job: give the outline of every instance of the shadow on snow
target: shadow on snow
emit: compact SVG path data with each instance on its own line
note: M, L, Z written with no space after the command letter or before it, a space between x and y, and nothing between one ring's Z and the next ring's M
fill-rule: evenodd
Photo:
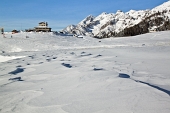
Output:
M127 74L121 73L120 72L118 77L123 78L129 78L134 81L140 83L145 84L151 87L161 91L169 95L170 97L170 91L162 88L158 86L153 85L149 83L137 80L130 78L131 77Z
M9 74L17 75L19 73L24 72L24 68L17 68L17 69L13 71L8 73Z

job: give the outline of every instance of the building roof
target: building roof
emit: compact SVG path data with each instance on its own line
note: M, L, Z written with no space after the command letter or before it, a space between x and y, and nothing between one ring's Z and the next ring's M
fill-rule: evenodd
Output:
M41 22L38 24L46 23L48 22Z
M34 27L37 28L49 28L46 26L36 26L38 27Z

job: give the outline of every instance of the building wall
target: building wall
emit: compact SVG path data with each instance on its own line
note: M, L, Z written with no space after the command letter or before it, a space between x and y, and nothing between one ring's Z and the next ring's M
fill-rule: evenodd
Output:
M48 26L46 22L42 22L38 24L40 25L38 26Z
M36 28L34 30L37 32L41 32L39 31L46 32L51 32L51 28Z

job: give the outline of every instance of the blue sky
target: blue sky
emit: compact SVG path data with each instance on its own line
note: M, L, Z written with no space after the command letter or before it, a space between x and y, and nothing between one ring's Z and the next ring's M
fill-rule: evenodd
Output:
M39 22L43 21L47 21L49 25L49 27L52 27L52 30L60 30L68 26L68 25L75 24L79 23L79 22L89 15L97 16L103 12L111 13L115 13L117 10L121 10L125 12L126 12L132 9L135 10L140 10L151 9L169 0L0 0L0 27L4 27L5 31L10 31L14 29L20 30L21 29L23 30L37 26Z

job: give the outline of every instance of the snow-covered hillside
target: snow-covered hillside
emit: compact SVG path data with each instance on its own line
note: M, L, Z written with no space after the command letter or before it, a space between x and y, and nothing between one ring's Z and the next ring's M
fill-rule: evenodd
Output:
M84 35L96 37L101 38L103 38L115 36L132 36L150 32L151 31L159 31L170 30L170 1L167 1L161 5L151 10L139 10L141 11L129 10L131 11L125 13L120 10L118 10L115 14L111 13L103 13L100 15L96 17L90 15L79 23L78 25L71 25L64 29L63 31L64 33L68 33L80 35Z
M50 33L24 33L24 32L15 34L9 33L5 33L6 39L0 34L0 113L170 113L170 51L170 32L168 31L161 32L149 33L137 36L130 37L98 39L89 37L78 38L70 36L61 36ZM109 17L110 15L102 14ZM90 20L91 16L87 22L87 24Z

